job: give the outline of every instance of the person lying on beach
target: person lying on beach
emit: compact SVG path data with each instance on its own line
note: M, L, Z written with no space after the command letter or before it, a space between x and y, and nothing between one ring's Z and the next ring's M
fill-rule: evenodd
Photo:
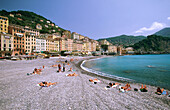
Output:
M40 75L42 71L42 69L39 69L35 68L32 74L39 74Z
M57 67L59 65L55 64L57 65L53 65L50 67Z
M89 81L95 84L98 84L96 83L101 81L97 79L91 80L93 79L89 79Z
M140 90L142 92L147 92L148 91L146 86L145 84L144 88L142 83Z
M78 74L74 73L72 74L66 74L66 76L78 76Z
M109 83L109 86L106 87L110 87L114 88L118 86L119 85L121 84L118 83Z
M39 86L43 87L47 87L57 84L57 82L52 83L50 82L44 82L46 81L39 83Z

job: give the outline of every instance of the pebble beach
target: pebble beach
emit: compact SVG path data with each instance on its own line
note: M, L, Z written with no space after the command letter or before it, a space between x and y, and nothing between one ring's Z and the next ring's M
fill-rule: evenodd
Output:
M118 81L113 79L107 78L90 73L80 68L81 61L96 57L54 57L47 59L22 60L17 61L5 60L0 61L0 110L119 110L124 110L129 109L136 110L170 110L170 98L166 95L157 95L155 94L157 87L147 85L148 92L134 91L134 87L140 89L141 84L135 83L130 83L132 90L124 93L119 92L118 87L114 88L110 88L106 90L105 87L111 82L117 82L124 86L125 86L126 82ZM57 72L58 67L51 67L52 65L56 65L61 64L62 67L65 60L69 60L69 64L70 65L66 64L66 72ZM52 82L58 82L57 84L49 87L41 87L37 84L43 81ZM27 75L27 73L32 73L35 68L42 68L44 64L45 67L40 75L37 74L33 75ZM96 78L101 81L96 84L89 82L89 79L94 79ZM66 76L66 74L71 74L73 73L79 74L76 76ZM69 71L70 68L73 68L73 71ZM74 61L70 62L70 59L74 59ZM169 89L166 91L170 93Z

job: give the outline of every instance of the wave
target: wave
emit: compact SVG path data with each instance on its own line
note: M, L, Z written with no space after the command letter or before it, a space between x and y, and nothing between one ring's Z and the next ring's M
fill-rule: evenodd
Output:
M81 64L80 67L84 70L88 72L90 72L98 75L107 77L112 78L117 80L126 81L134 81L134 80L127 78L121 77L114 75L112 75L102 72L91 69L84 66L82 65L88 60L84 60ZM91 59L87 61L95 60L100 59L102 58L98 58L96 59Z

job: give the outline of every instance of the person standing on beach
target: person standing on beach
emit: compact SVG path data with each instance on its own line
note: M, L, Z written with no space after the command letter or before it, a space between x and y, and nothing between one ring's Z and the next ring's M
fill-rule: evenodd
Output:
M58 65L59 71L60 73L61 70L61 65L60 64Z
M65 63L63 63L63 72L65 72Z

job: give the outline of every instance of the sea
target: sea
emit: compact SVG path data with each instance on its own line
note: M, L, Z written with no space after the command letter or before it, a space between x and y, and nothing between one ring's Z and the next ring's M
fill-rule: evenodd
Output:
M125 80L131 82L131 81L134 82L151 85L164 88L170 90L170 54L162 54L160 55L134 55L106 57L104 58L94 59L86 61L84 61L81 65L81 67L87 71L104 76L113 78L121 80Z

